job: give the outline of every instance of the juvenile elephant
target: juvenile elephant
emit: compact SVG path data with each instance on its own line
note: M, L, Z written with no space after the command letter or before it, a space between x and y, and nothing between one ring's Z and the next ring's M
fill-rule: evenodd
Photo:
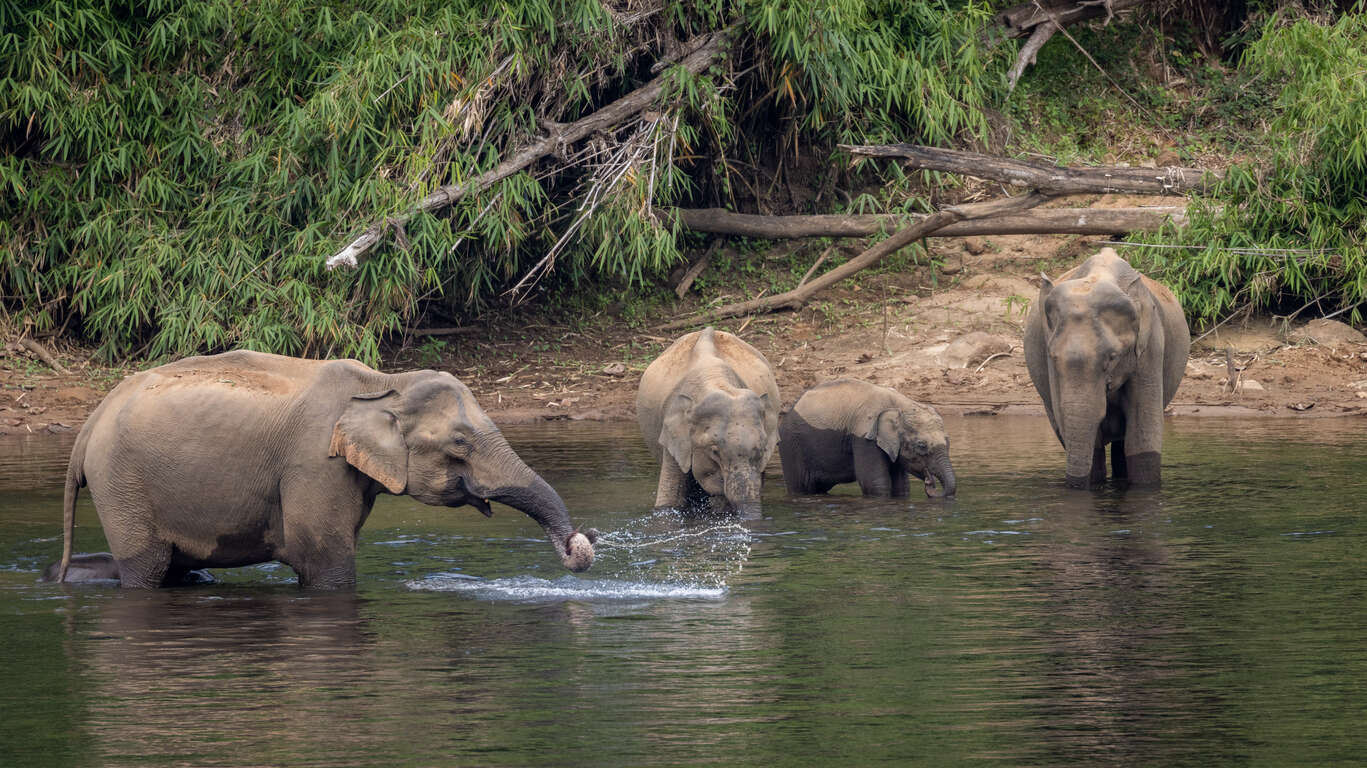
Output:
M542 525L566 567L581 572L593 562L592 535L575 533L563 501L547 483L520 460L465 386L452 375L429 370L385 375L352 360L320 361L238 351L209 357L189 358L130 376L104 399L78 434L67 471L64 505L64 548L59 580L65 580L70 563L76 498L81 486L89 487L124 587L153 587L178 582L186 572L203 567L232 567L277 560L294 568L302 587L336 588L354 585L356 537L379 493L406 494L426 504L454 507L469 504L488 516L492 500L521 510Z
M780 396L772 370L762 354L737 336L709 328L680 337L654 361L643 374L637 397L638 418L645 441L661 464L655 507L679 507L709 499L713 511L750 515L759 512L762 472L776 445Z
M1108 247L1053 282L1044 275L1038 300L1032 305L1026 324L1024 345L1028 370L1055 431L1067 453L1066 481L1070 487L1089 488L1106 480L1105 445L1110 443L1113 477L1138 485L1159 485L1161 478L1162 417L1184 374L1190 346L1189 330L1180 304L1166 287L1140 274Z
M859 380L842 378L818 385L807 391L781 420L779 449L786 486L791 494L827 493L834 485L857 480L865 496L903 497L909 494L909 474L921 479L928 497L952 497L958 488L949 456L949 443L942 420L934 410L891 389Z

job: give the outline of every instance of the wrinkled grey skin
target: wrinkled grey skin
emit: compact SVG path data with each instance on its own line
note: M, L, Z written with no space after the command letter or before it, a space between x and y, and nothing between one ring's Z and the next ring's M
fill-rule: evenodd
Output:
M637 398L637 411L643 437L661 465L655 508L690 508L707 503L713 512L752 516L759 513L763 469L776 447L780 396L771 368L762 354L734 335L709 328L680 337L648 367L642 377Z
M117 562L110 552L72 555L64 581L68 583L95 582L107 583L120 581L120 574ZM218 581L208 571L200 569L186 572L178 581L178 585L212 584ZM39 582L54 582L59 581L61 562L57 561L47 566Z
M891 389L858 380L841 378L809 389L781 419L779 448L787 490L793 494L825 493L838 484L857 481L865 496L904 497L909 494L909 475L920 479L929 497L953 497L958 487L949 455L949 443L942 420L934 410Z
M313 361L238 350L217 356L189 358L128 377L105 398L78 434L68 468L64 506L65 540L60 578L65 578L70 560L76 495L88 485L124 587L154 587L178 582L186 572L205 567L232 567L277 560L295 569L302 587L340 588L354 585L356 537L379 493L406 494L426 504L453 507L469 504L488 516L492 500L520 509L542 525L565 565L581 571L589 566L592 550L570 553L573 528L563 501L548 484L520 460L465 386L450 374L428 371L384 375L352 360Z
M1025 329L1026 365L1055 431L1067 453L1066 483L1072 488L1092 488L1106 479L1105 446L1110 444L1113 476L1135 485L1158 486L1161 482L1162 411L1173 398L1184 374L1190 346L1189 330L1180 304L1168 289L1137 272L1108 247L1053 282L1045 275L1038 300L1032 305Z

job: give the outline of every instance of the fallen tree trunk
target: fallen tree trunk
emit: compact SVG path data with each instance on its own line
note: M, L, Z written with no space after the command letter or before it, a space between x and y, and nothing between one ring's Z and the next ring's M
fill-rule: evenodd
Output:
M1181 206L1157 206L1107 209L1079 208L1036 209L1023 213L960 221L941 228L930 235L936 237L1026 234L1065 234L1106 235L1130 232L1153 232L1170 222L1179 226L1185 223L1185 208ZM770 216L737 213L721 209L681 209L674 209L681 224L692 231L766 239L783 239L817 237L862 237L895 230L924 219L922 214L814 215Z
M408 213L400 217L384 219L373 224L325 262L327 269L332 270L339 266L357 267L364 256L377 245L387 230L401 226L416 214L438 210L450 206L465 196L484 189L528 167L534 162L590 135L617 125L654 104L671 75L666 71L638 89L573 123L565 124L549 124L548 135L524 146L490 170L464 183L439 187L424 198ZM693 51L680 61L679 65L695 75L706 68L723 49L727 30L721 30L685 44L682 48Z
M904 158L912 168L967 175L1034 189L1055 196L1081 194L1114 193L1157 195L1208 191L1221 176L1216 172L1203 169L1174 167L1140 168L1105 166L1090 168L1076 168L1044 164L965 151L906 144L887 145L839 145L856 156Z
M693 325L703 320L713 320L781 309L797 309L804 305L812 295L874 264L905 247L955 222L1016 212L1037 206L1050 199L1050 194L1032 193L1027 195L983 203L949 207L930 215L896 233L842 265L805 284L783 294L736 303L698 313L658 326L658 330L675 330Z

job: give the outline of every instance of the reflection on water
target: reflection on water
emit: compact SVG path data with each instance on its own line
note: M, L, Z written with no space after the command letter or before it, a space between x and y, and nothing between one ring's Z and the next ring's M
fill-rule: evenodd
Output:
M562 493L578 522L604 531L594 568L583 576L566 575L529 518L502 507L491 521L470 510L437 510L403 498L383 497L362 533L356 594L300 594L288 569L268 566L217 571L223 584L146 593L34 584L39 571L60 549L60 478L69 446L0 444L0 612L8 654L0 723L7 765L613 765L875 763L940 765L991 760L1006 764L1353 764L1367 748L1360 724L1367 720L1367 578L1361 509L1364 439L1357 420L1186 420L1169 429L1163 490L1076 492L1061 488L1063 455L1043 419L949 419L961 484L958 500L864 500L851 487L829 497L785 498L774 468L760 521L720 520L653 513L654 466L630 425L557 423L507 430L512 445ZM86 498L78 511L78 550L104 549L98 523Z

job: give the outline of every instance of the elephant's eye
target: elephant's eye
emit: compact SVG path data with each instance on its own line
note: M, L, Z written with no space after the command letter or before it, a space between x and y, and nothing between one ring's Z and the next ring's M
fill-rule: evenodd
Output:
M452 458L463 459L469 456L473 449L472 443L462 435L454 435L446 451Z
M914 446L916 453L923 455L927 454L929 449L926 441L922 440L917 440Z

